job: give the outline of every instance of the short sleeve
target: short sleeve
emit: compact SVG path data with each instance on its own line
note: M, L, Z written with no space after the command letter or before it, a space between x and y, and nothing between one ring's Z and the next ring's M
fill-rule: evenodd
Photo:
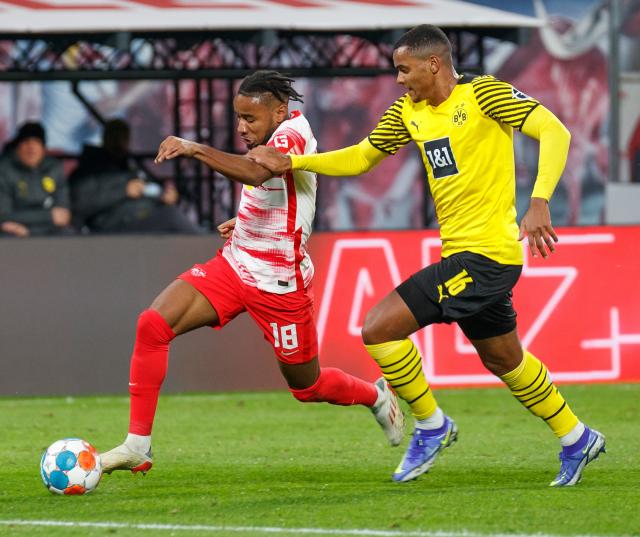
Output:
M278 151L284 154L291 154L300 155L304 154L306 142L302 134L291 128L286 128L275 133L272 139L268 142L267 146L273 147Z
M488 75L475 78L471 83L473 87L475 99L483 114L512 127L520 130L529 114L538 106L539 102L520 91L510 84Z
M405 95L394 102L385 112L375 128L370 134L368 139L372 146L379 150L389 154L394 154L403 146L410 142L412 139L410 134L406 127L402 118L402 112L405 100L408 97Z

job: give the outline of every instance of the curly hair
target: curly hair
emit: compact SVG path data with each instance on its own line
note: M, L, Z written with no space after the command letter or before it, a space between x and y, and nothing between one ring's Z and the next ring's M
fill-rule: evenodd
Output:
M268 93L272 95L279 101L285 103L289 101L294 101L303 102L302 95L295 90L292 85L294 81L293 79L276 71L270 70L259 70L243 79L238 90L238 94L246 96L253 96Z

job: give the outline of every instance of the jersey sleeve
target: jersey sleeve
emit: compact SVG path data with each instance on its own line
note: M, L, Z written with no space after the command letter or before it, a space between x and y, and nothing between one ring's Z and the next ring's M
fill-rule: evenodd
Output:
M295 129L289 127L275 133L272 139L266 145L270 147L273 147L278 151L284 154L302 155L304 153L306 145L306 141L303 135Z
M369 171L389 155L373 147L367 137L358 144L338 150L322 153L310 154L298 156L294 155L290 156L292 169L300 169L331 176L355 176Z
M570 133L557 117L540 104L530 115L522 129L524 134L538 140L540 144L537 176L534 186L532 197L543 198L549 201L560 179L566 163L571 137Z
M412 138L404 123L402 116L402 112L406 96L403 96L394 102L386 111L383 115L375 128L368 137L370 144L377 149L391 155L395 154L400 148L410 142Z
M539 105L538 101L518 90L509 83L499 80L491 75L474 78L471 83L473 87L475 98L483 114L517 129L521 130L526 119L533 110Z

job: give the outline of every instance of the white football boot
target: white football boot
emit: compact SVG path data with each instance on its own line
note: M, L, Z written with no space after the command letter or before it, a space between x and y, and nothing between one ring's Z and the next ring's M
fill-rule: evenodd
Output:
M152 468L152 454L150 449L147 453L134 452L125 442L111 450L100 455L102 463L103 472L109 474L115 470L129 470L134 474L140 472L144 475Z
M384 432L391 446L398 446L402 441L404 434L404 415L399 406L398 401L396 396L389 386L385 379L382 377L375 382L379 395L375 405L371 409L372 413Z

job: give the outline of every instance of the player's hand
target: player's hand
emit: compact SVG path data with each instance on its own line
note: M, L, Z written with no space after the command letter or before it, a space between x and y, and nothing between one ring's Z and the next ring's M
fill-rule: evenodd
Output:
M236 217L224 222L217 226L221 238L226 239L230 238L232 234L235 227L236 221Z
M128 181L126 187L126 196L133 199L137 199L143 196L144 192L145 185L145 181L139 178L135 178Z
M55 226L60 227L65 227L69 225L71 221L71 213L69 209L62 207L52 207L51 212L52 220Z
M519 241L527 236L531 255L537 258L538 252L545 258L555 251L555 247L554 242L558 243L558 238L551 224L551 219L547 200L540 198L531 198L531 203L521 222L520 228Z
M25 226L17 222L8 221L1 224L0 229L5 233L19 237L26 237L30 235L29 229Z
M262 166L271 172L275 176L280 176L291 169L291 160L289 156L281 153L272 147L262 146L258 146L247 152L247 157L254 162Z
M169 136L160 144L157 155L154 161L156 164L182 156L187 157L193 157L197 148L198 144L194 142L174 136Z

